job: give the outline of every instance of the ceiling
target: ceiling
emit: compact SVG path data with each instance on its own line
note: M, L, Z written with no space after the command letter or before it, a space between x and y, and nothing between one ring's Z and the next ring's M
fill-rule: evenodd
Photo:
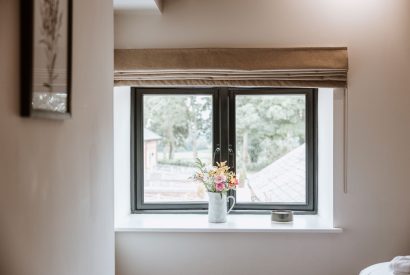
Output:
M162 0L114 0L114 10L119 11L144 11L159 12L159 14L162 10Z

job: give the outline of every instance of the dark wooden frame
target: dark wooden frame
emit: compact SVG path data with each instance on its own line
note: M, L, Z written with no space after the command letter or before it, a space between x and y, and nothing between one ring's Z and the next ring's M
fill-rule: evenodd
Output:
M131 213L206 213L208 204L198 203L144 203L143 198L144 191L143 166L141 159L143 155L143 113L143 94L206 94L213 95L213 150L220 147L220 153L214 162L224 159L231 165L234 160L228 152L229 145L235 153L235 95L295 94L306 96L306 153L307 157L306 168L307 177L306 192L306 203L296 203L292 204L284 203L271 204L267 203L238 203L234 208L233 213L266 213L274 209L284 209L293 210L300 214L313 214L317 212L317 171L318 167L317 150L317 120L317 89L300 88L205 88L131 88L131 209ZM229 194L235 196L235 190Z
M67 0L67 83L67 112L63 113L44 110L36 110L32 108L33 86L33 61L34 17L34 2L39 0L22 0L20 3L20 92L21 96L20 105L20 114L24 117L37 117L53 119L66 119L71 118L72 83L72 43L73 5L72 0Z
M217 97L217 90L204 88L186 89L180 89L174 88L165 90L161 89L149 88L145 89L133 88L131 90L131 177L131 204L132 211L147 210L169 210L173 211L178 210L207 210L207 203L169 203L165 204L161 203L144 203L144 179L143 148L143 95L167 94L174 95L211 95L213 100L212 104L213 110L212 116L214 129L213 134L213 152L216 148L215 147L219 139L218 120L218 111L219 109Z
M289 88L285 89L281 88L270 89L262 88L231 88L224 91L229 99L229 130L228 137L230 143L225 146L231 146L232 150L236 153L235 116L235 99L236 95L289 95L293 94L300 95L305 95L306 121L305 127L306 139L306 177L307 181L306 186L306 203L295 203L291 204L287 203L236 203L233 209L241 211L256 210L283 210L304 211L307 213L316 213L317 209L317 169L318 165L317 152L318 145L317 134L317 97L318 89L298 88L293 89ZM228 159L228 163L230 164L236 160L231 158L231 155L227 154L224 159ZM235 196L236 191L231 191L231 195ZM230 199L228 207L233 203ZM235 162L234 167L237 167Z

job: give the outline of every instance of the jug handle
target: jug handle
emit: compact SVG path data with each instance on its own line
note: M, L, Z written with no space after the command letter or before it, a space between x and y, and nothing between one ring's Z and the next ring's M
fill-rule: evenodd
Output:
M233 200L233 204L232 205L228 211L227 214L229 214L235 205L236 202L235 197L231 196L228 196L227 198L228 200L231 199Z

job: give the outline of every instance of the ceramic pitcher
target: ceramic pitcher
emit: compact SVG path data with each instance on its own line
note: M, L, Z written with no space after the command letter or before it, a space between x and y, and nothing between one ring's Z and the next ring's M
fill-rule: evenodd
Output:
M208 212L208 221L211 223L223 223L227 221L227 215L231 211L235 204L235 198L232 196L228 196L224 193L212 192L208 192L209 201ZM233 203L229 210L227 210L227 200L232 198L233 202Z

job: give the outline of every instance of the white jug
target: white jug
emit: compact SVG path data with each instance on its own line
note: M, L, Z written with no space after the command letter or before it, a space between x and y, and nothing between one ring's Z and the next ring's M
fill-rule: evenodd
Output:
M209 203L208 210L208 221L211 223L222 223L226 222L227 218L227 214L232 210L235 204L235 199L232 195L227 197L226 193L214 192L208 192ZM232 199L233 203L229 210L227 210L227 199Z

